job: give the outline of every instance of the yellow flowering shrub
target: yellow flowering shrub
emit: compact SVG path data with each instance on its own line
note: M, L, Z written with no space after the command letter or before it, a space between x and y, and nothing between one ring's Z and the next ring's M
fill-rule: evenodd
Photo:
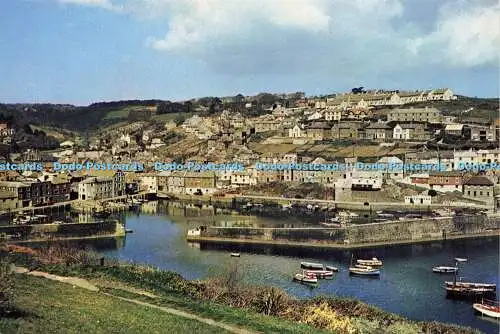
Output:
M354 334L357 332L356 327L352 321L349 317L344 317L339 315L326 303L322 303L319 305L314 305L308 306L303 314L302 322L303 322L312 326L325 329L332 332L337 333L335 332L350 334Z

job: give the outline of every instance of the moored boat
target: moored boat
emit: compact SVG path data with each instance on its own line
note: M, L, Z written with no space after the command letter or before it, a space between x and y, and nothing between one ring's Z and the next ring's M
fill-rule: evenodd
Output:
M295 277L293 277L295 281L298 281L302 283L314 284L318 283L318 279L317 277L313 275L309 275L304 272L302 274L298 273L293 276Z
M329 266L327 265L326 264L325 269L329 271L337 272L339 271L338 267L333 266Z
M380 270L369 266L361 265L358 264L349 268L349 272L351 275L370 276L375 277L380 275Z
M230 256L233 257L240 257L240 253L231 253Z
M458 271L458 267L444 266L435 266L437 267L433 267L432 271L436 273L455 273Z
M325 270L306 270L305 273L307 275L314 276L317 278L329 278L333 277L334 272L333 271Z
M459 281L455 282L445 281L446 287L453 287L468 288L483 289L494 292L496 291L496 284L482 283L469 282L465 282Z
M323 264L319 263L303 262L301 262L301 268L305 269L318 270L323 270L324 268Z
M446 293L448 297L457 298L463 298L470 299L468 298L476 299L482 297L496 297L496 285L494 284L477 283L469 282L445 282L445 287Z
M480 303L474 303L473 305L473 309L482 314L493 318L500 318L500 307L498 302L487 300L482 300L482 302Z
M362 259L358 259L356 262L361 265L364 265L374 267L378 267L382 266L382 260L381 262L378 258L374 257L374 258L367 260Z

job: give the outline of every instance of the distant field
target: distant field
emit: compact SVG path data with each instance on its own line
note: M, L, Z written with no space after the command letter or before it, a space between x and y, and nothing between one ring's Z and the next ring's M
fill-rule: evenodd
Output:
M160 121L165 121L165 122L174 120L177 116L181 115L185 116L186 119L191 117L196 113L190 112L192 113L173 113L157 115L153 115L152 118L152 119Z
M51 136L61 141L68 140L74 140L78 145L81 141L81 138L79 134L73 131L48 126L38 125L30 125L30 126L33 130L37 129L35 130L43 131L46 135Z

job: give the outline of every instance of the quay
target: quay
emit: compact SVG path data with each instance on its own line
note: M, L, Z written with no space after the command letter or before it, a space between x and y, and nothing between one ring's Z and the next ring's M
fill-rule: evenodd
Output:
M437 241L445 241L441 238L429 238L409 241L407 240L398 240L379 242L374 242L354 244L337 244L331 243L309 242L287 241L271 240L273 241L265 240L241 239L193 236L189 236L185 239L189 242L221 244L231 244L235 245L240 244L267 245L303 248L325 248L343 250L361 249L368 248L395 245L403 245L434 242ZM446 240L473 239L477 238L500 237L500 231L487 231L487 232L463 235L449 235Z
M88 201L73 200L62 202L52 204L43 206L30 206L13 209L5 211L0 211L0 215L5 214L24 213L33 215L36 213L49 213L70 210L73 205L80 203L88 203L95 206L105 203L110 202L125 202L129 199L143 199L147 196L147 192L142 192L136 194L128 195L124 195L116 197L102 199L98 200Z
M96 238L121 237L125 236L125 229L122 223L116 220L87 223L72 223L56 224L52 223L44 224L34 224L14 225L0 226L0 239L10 242L17 242L57 240Z
M438 217L376 223L349 225L345 227L335 228L320 227L290 228L232 227L201 226L188 231L186 238L189 242L198 242L217 243L281 245L307 247L325 247L343 249L362 248L376 246L396 244L407 244L423 242L470 238L500 236L500 216L489 217L482 215L464 215L449 217Z
M356 210L373 210L396 209L414 209L418 208L441 209L468 208L475 208L483 210L492 210L491 206L467 203L463 203L455 202L443 204L435 203L422 205L410 204L402 202L373 202L351 201L341 201L331 200L311 199L291 198L267 196L245 195L233 195L234 198L239 199L243 201L248 200L272 201L281 204L291 204L295 203L331 205L333 209Z

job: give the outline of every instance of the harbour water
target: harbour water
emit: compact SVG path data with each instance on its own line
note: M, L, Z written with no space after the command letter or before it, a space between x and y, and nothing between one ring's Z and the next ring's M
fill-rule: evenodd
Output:
M454 257L466 257L469 261L461 265L459 276L468 281L495 283L500 286L499 269L499 238L495 237L398 246L389 246L351 251L324 249L309 249L279 246L227 245L189 243L185 240L186 231L203 218L220 225L251 224L252 219L235 216L201 216L188 218L179 214L172 215L162 210L143 210L143 213L128 213L123 218L127 228L133 230L118 247L102 247L106 244L92 244L106 255L116 257L124 261L153 265L178 272L188 279L198 279L224 273L230 266L237 266L245 281L251 284L272 285L281 287L290 294L300 298L327 295L356 298L370 304L415 320L433 320L473 327L487 333L498 333L500 328L497 321L475 315L470 302L445 299L444 280L453 280L453 275L443 275L432 273L432 267L439 265L454 265ZM322 280L317 288L312 288L292 282L292 275L300 271L300 261L319 262L340 267L332 280ZM347 270L352 255L361 258L379 257L384 263L379 279L350 277ZM253 223L270 225L288 223L258 217ZM230 252L241 252L240 258L231 257Z

